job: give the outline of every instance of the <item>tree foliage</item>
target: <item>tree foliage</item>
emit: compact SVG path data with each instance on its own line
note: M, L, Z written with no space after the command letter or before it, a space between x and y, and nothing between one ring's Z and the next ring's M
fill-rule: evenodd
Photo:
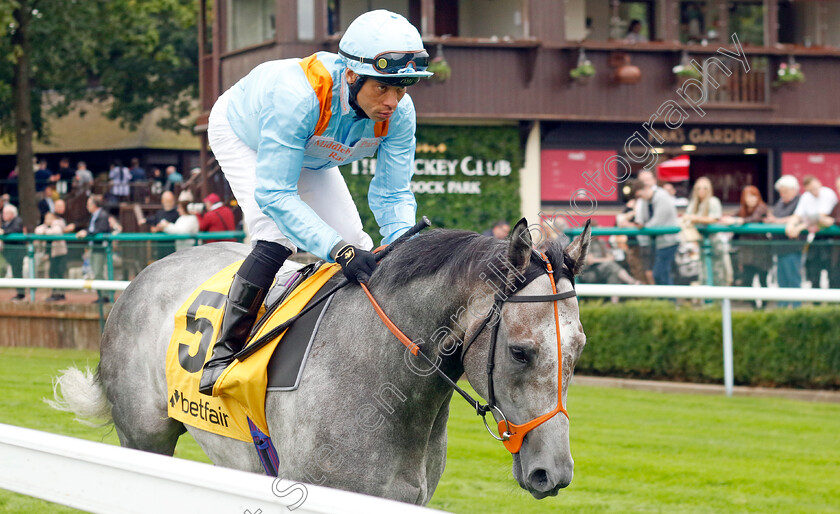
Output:
M5 0L0 3L0 69L0 135L17 140L22 213L28 226L34 222L34 182L28 179L31 169L31 137L49 138L47 119L64 116L80 101L105 102L107 116L131 127L139 123L146 114L156 107L164 107L168 113L160 122L162 127L176 130L190 126L188 115L191 100L198 96L196 24L198 4L196 0ZM29 113L24 107L16 98L28 98Z

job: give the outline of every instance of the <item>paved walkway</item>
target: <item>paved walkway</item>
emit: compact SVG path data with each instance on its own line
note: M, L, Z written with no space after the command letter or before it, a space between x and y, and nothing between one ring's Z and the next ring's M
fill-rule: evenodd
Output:
M623 388L648 391L672 393L718 395L725 395L725 389L724 385L684 383L660 381L574 375L572 384L603 387ZM793 389L734 386L733 391L733 396L768 397L776 397L807 401L835 403L840 403L840 391Z

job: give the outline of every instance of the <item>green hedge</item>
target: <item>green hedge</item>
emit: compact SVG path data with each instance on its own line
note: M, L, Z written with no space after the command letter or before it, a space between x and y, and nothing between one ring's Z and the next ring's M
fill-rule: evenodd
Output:
M587 345L576 368L579 373L636 378L647 378L694 382L723 383L722 353L722 314L718 304L702 308L679 308L668 302L639 301L616 304L587 301L581 305L581 319L587 338ZM733 351L735 384L742 385L838 389L840 381L840 308L833 306L761 311L733 312Z

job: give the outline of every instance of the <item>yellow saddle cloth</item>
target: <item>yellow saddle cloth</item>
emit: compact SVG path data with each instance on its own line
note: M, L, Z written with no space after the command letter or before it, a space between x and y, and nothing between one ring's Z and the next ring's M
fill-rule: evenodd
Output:
M268 380L267 367L273 353L286 331L242 361L236 361L227 368L217 382L214 390L218 395L213 397L201 394L198 389L203 366L212 354L211 350L220 329L227 294L233 277L243 261L239 261L223 269L200 286L179 309L175 316L175 328L168 347L166 359L167 392L169 396L168 416L186 424L217 434L245 441L252 441L247 417L265 434L269 435L265 412L265 397ZM255 341L302 310L312 298L341 267L337 264L324 264L290 294L248 343ZM266 312L262 306L259 317Z

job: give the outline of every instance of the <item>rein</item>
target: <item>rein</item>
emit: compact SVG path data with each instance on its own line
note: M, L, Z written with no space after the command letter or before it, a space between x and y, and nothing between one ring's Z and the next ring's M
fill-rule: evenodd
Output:
M511 296L514 291L506 290L504 296L496 293L493 307L470 338L465 343L460 357L462 365L465 356L471 345L495 316L501 316L501 310L505 303L553 302L558 353L558 405L551 411L520 425L509 422L496 403L493 378L496 345L499 328L499 322L494 324L491 333L487 367L488 383L488 403L483 405L460 387L426 356L414 342L399 329L387 315L371 293L365 284L360 284L362 288L379 317L396 338L406 346L412 354L419 357L435 371L453 390L457 392L476 410L476 414L481 416L488 431L495 439L502 441L508 451L514 454L519 452L525 436L529 432L562 411L568 420L569 415L562 402L562 373L563 367L558 305L556 301L576 297L575 289L562 293L557 293L554 277L554 271L548 259L544 254L534 251L550 280L552 289L552 295ZM486 419L486 414L492 411L498 413L502 420L498 422L498 436L491 431Z

